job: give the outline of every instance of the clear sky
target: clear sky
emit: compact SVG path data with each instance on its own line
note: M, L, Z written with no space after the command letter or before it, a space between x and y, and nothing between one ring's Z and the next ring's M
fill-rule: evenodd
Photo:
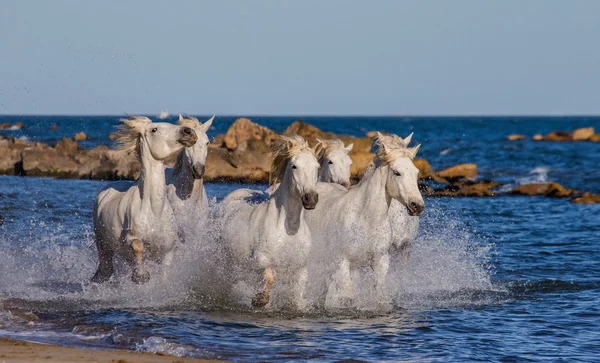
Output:
M354 1L350 0L268 0L129 1L1 0L0 5L0 114L119 114L123 112L156 114L163 109L176 113L235 115L351 115L362 114L391 115L600 114L600 0L411 1L393 0Z

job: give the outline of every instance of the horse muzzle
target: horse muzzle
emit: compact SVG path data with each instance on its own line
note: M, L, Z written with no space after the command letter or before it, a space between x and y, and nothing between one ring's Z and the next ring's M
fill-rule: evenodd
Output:
M190 147L194 145L196 142L198 138L196 132L192 129L188 127L182 127L180 131L180 136L178 140L178 141L186 147Z
M408 212L410 216L420 216L423 212L425 207L424 204L425 203L409 202L406 207Z
M304 208L308 210L314 210L318 202L318 193L316 192L309 192L302 195L302 203Z
M192 166L192 172L194 179L202 179L205 173L205 165L203 164L197 163Z

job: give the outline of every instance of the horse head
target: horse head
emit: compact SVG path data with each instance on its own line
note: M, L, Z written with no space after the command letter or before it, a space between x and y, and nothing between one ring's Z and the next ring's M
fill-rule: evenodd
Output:
M117 142L119 149L128 152L132 152L140 155L147 151L153 159L162 161L172 156L185 147L193 146L196 142L198 137L192 128L163 122L152 122L149 118L142 116L131 116L127 119L120 119L124 123L118 127L118 133Z
M212 124L215 116L214 115L207 121L203 124L195 117L188 116L184 118L180 113L178 123L182 126L188 127L194 130L198 138L197 142L192 146L186 148L183 154L183 160L179 161L182 165L178 167L190 167L193 175L194 179L202 179L204 175L207 155L208 151L209 139L206 133Z
M315 208L318 202L318 194L316 190L316 185L318 178L318 174L319 164L316 158L315 148L311 149L306 141L300 135L295 135L290 137L282 136L273 144L272 151L274 155L271 168L272 182L276 183L280 180L282 184L279 188L284 187L284 183L299 195L304 208L310 210Z
M379 145L377 153L377 157L382 167L387 167L386 186L386 192L390 198L395 199L407 208L408 213L412 216L420 216L424 209L424 201L418 187L418 170L412 161L418 152L420 145L412 148L407 148L410 142L413 134L404 139L395 135L383 135L378 132L376 140Z
M347 188L350 188L350 168L352 164L352 159L348 156L353 147L352 143L345 147L343 142L339 139L328 140L322 141L317 139L318 142L316 147L320 165L319 181L323 182L327 182L340 184Z

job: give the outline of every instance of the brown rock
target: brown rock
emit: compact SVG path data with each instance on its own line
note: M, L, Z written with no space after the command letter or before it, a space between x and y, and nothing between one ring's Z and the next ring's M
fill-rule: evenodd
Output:
M593 136L592 134L588 140L589 141L596 142L600 142L600 135L598 134L594 134Z
M108 138L110 139L108 140L113 140L117 139L118 135L115 133L111 133L112 134L109 134Z
M56 144L55 149L57 152L64 154L73 156L78 153L81 149L76 141L72 139L65 137L63 139Z
M442 189L434 190L431 196L441 196L464 197L490 197L495 195L490 189L499 185L497 182L486 180L478 182L468 181L458 184L453 184L446 187Z
M540 134L536 134L533 136L533 140L536 141L541 141L545 138Z
M204 177L206 181L223 181L234 182L255 183L259 182L263 183L267 183L269 179L270 159L268 155L262 155L254 153L250 153L242 163L239 163L239 160L232 161L232 152L224 148L209 148L207 157L205 173Z
M592 194L588 192L578 197L572 199L571 201L576 204L596 204L600 203L600 195L592 195Z
M351 177L354 181L358 181L364 174L364 173L372 161L375 156L375 154L368 152L351 152L350 156L353 162L351 166Z
M12 124L8 123L3 123L1 124L0 125L0 129L6 129L12 127Z
M463 178L468 179L477 178L477 168L476 164L468 163L466 164L459 164L443 170L437 173L437 176L447 179L452 180L462 179Z
M81 133L77 133L74 137L74 140L77 141L83 141L87 139L88 138L86 134L83 132L79 132Z
M526 184L518 186L510 192L510 194L523 195L533 196L540 195L548 196L549 197L564 198L568 197L572 195L574 191L571 189L565 188L559 184L554 182L550 182L546 183Z
M564 131L555 131L550 133L543 138L544 141L571 141L572 137L571 133Z
M18 122L13 125L15 126L19 129L22 129L24 127L24 123L22 122Z
M370 131L366 133L366 137L372 139L376 137L377 135L377 131Z
M586 127L588 128L583 128L575 129L573 132L572 139L575 141L583 141L587 140L593 135L595 131L593 127Z
M22 166L24 174L30 176L50 176L60 178L77 178L78 174L77 170L78 164L71 156L64 154L58 152L52 148L44 144L35 144L24 149L22 153Z
M20 174L20 166L21 156L22 150L28 146L24 144L15 144L12 139L7 139L0 140L0 175L11 175Z
M262 150L266 152L277 137L277 134L271 130L255 123L246 118L238 118L228 130L223 139L225 147L230 150L238 149L238 150L243 151L250 146L256 150Z
M292 135L297 134L301 136L308 141L310 145L314 145L317 141L317 138L322 140L335 138L337 136L333 133L323 131L316 127L312 125L302 122L304 121L297 120L292 123L282 134L288 136Z
M49 127L50 130L56 130L58 126L57 125L55 122L54 124L53 124L50 126Z
M507 140L512 141L520 140L524 140L525 139L525 135L519 134L512 134L507 137Z
M434 177L435 173L433 169L426 159L415 159L414 158L413 163L419 170L419 179L430 179Z

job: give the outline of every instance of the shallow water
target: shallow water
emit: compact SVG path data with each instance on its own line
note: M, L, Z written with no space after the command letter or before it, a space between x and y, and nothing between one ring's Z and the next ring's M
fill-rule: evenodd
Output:
M301 312L278 309L255 310L206 300L204 293L203 251L187 245L179 250L172 270L152 266L152 280L141 287L130 282L124 269L116 281L99 287L88 283L97 263L91 224L91 210L94 196L105 182L0 176L0 214L6 220L0 228L0 335L35 341L92 347L119 348L242 361L335 361L350 358L377 361L600 361L600 243L600 205L577 205L559 199L500 196L493 198L426 198L427 206L408 266L398 264L390 279L395 304L391 310L305 311ZM421 139L426 156L439 164L485 158L484 171L494 175L495 169L511 171L503 175L511 184L538 178L560 179L564 185L600 192L600 178L596 171L581 172L580 165L591 168L600 153L600 144L510 143L502 140L506 133L519 132L513 123L482 126L481 130L497 130L484 141L473 139L474 148L484 153L483 157L462 144L455 151L439 154L449 146L433 136L434 126L405 121L416 128L429 128L430 147ZM215 202L240 185L208 184L207 193ZM541 132L570 127L566 121L522 126ZM449 141L464 129L472 136L478 133L461 123L458 131L443 137ZM382 123L383 128L394 129L398 125ZM541 150L554 150L553 159ZM484 148L484 144L496 145L496 150Z

